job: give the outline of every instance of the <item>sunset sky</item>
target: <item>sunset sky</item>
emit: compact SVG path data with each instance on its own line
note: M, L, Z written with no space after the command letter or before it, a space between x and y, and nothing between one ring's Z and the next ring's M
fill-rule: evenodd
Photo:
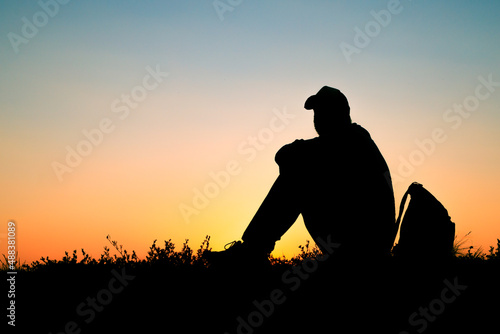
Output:
M125 248L144 258L153 240L171 240L179 246L188 238L195 249L210 234L212 248L221 250L226 243L239 239L279 172L273 156L280 147L296 139L316 137L312 122L312 112L303 108L304 101L326 84L341 89L350 100L352 120L366 128L381 150L393 175L396 204L412 181L420 182L444 204L457 227L459 239L472 230L468 244L486 249L500 238L499 204L500 200L500 1L486 1L327 1L265 0L176 1L0 1L0 221L1 253L6 253L5 245L8 220L16 221L19 256L28 263L43 256L60 259L66 251L83 248L96 258L101 254L108 234ZM310 238L300 219L277 245L274 254L290 256L298 252L297 246Z

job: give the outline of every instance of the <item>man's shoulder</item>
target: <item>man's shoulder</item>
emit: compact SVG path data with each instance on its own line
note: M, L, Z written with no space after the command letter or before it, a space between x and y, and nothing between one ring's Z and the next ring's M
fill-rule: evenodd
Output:
M360 125L356 123L352 123L350 129L351 133L353 133L356 135L371 138L370 133L364 128Z

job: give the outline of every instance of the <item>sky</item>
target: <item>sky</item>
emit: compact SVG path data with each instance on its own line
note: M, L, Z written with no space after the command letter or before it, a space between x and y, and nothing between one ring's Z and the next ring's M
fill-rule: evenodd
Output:
M194 249L210 234L214 251L240 237L279 173L273 157L280 147L299 138L314 138L311 112L303 108L304 101L325 85L339 88L349 99L352 120L367 129L383 154L392 174L397 205L411 182L419 181L443 203L455 223L459 240L471 230L467 244L488 249L500 236L498 212L500 177L500 26L498 1L442 1L408 0L394 1L260 0L84 1L70 0L0 1L0 227L1 252L6 254L7 222L16 222L16 243L20 260L30 262L44 256L59 259L68 251L83 249L96 258L103 252L107 235L143 259L153 240L171 240L179 247L187 238ZM274 256L298 254L297 246L311 240L300 218L276 245Z

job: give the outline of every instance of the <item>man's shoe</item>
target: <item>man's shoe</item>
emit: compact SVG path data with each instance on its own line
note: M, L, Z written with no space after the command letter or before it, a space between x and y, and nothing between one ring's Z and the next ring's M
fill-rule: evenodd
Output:
M269 254L268 254L248 245L248 243L244 243L240 241L233 241L233 242L226 244L223 251L205 251L203 254L203 258L207 260L210 265L219 266L243 267L252 266L265 267L270 265L269 258L268 260Z

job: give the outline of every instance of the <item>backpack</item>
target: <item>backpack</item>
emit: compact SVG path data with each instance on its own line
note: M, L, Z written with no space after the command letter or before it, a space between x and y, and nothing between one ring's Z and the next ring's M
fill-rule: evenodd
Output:
M415 260L420 259L432 261L445 259L452 255L453 245L455 237L455 224L452 222L447 210L434 196L419 183L414 182L409 187L402 199L396 224L395 230L396 234L401 224L400 236L398 242L393 249L394 256L398 258ZM401 223L401 220L408 195L412 196Z

